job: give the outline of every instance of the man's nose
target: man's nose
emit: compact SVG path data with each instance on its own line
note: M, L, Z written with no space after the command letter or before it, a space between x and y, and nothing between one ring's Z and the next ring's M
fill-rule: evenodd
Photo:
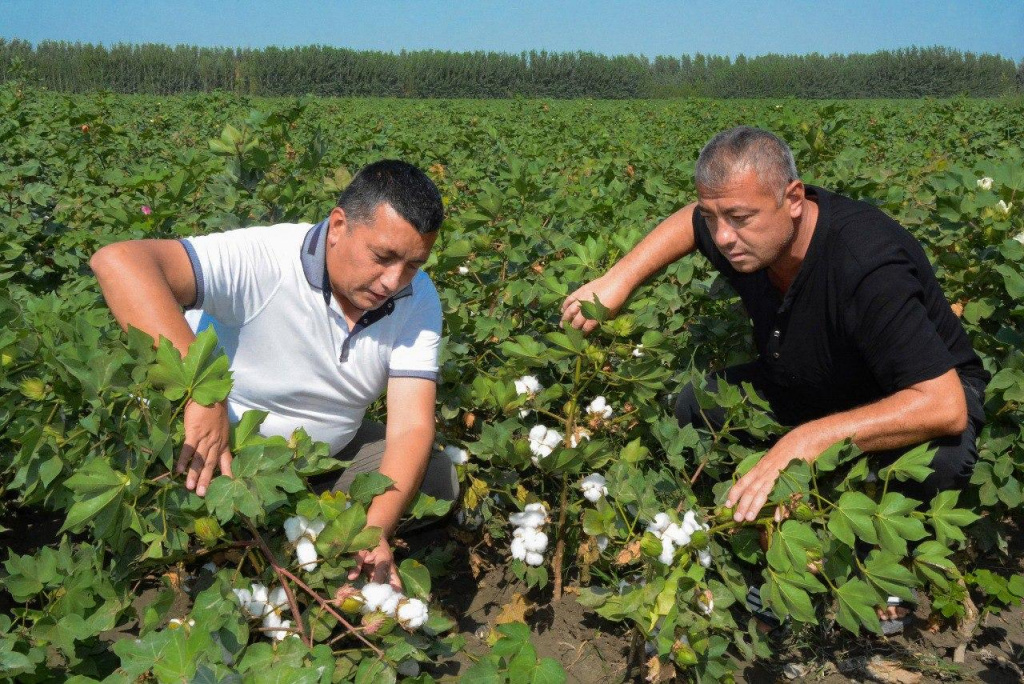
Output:
M392 294L398 290L403 270L403 265L397 265L386 269L382 275L380 280L383 287L387 289L387 294Z
M726 221L718 221L712 236L714 241L718 247L727 250L734 245L736 241L736 232L730 227Z

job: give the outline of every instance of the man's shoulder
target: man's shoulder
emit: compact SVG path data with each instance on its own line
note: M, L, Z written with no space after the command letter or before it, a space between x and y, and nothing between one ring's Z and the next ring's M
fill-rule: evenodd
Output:
M897 258L901 258L918 243L901 224L878 207L866 201L855 199L835 192L826 192L828 211L830 252L844 270L870 268L875 264Z

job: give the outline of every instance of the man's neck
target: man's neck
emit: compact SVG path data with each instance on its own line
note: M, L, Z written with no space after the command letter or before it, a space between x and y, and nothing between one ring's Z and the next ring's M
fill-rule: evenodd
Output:
M818 206L816 201L809 196L805 196L804 203L804 209L798 221L793 242L777 262L768 268L768 276L770 281L782 294L786 293L798 274L808 250L815 231L818 215Z

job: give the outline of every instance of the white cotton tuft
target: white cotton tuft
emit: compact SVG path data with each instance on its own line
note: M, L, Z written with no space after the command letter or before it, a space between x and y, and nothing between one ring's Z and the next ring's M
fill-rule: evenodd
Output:
M459 266L457 270L460 275L467 275L470 271L469 267L463 266Z
M547 427L542 425L538 424L531 429L529 433L529 438L531 441L540 442L542 443L548 431Z
M595 415L601 418L606 419L610 418L613 414L613 410L611 406L607 404L605 397L601 396L597 396L588 406L586 411L590 414Z
M643 357L644 355L643 348L643 344L638 344L632 351L632 356L638 358Z
M667 527L671 524L671 519L666 512L657 513L654 519L647 527L647 531L651 532L656 536L660 538Z
M318 558L317 552L313 542L309 539L304 537L298 543L295 549L299 567L306 571L312 571L316 569Z
M517 560L524 560L526 556L525 542L520 536L512 540L510 547L512 557Z
M517 393L517 395L537 395L543 388L539 381L535 376L528 375L520 378L514 381L514 385Z
M660 562L665 565L671 565L674 557L675 549L675 545L667 536L662 538L662 551L658 558Z
M538 530L528 530L523 537L524 544L527 552L532 552L541 553L545 551L548 543L548 539L545 533Z
M589 441L591 438L591 432L585 428L578 427L574 433L570 438L570 447L575 448L580 445L584 441Z
M609 537L606 535L597 535L595 539L599 551L603 552L607 547L609 543Z
M544 561L542 554L534 552L527 552L525 559L526 564L535 567L542 565Z
M580 485L586 499L592 502L596 502L608 493L606 485L606 479L600 474L594 473L586 477L581 481Z
M382 607L392 599L397 593L390 584L374 583L366 583L361 591L363 600L362 612L367 613L377 611L388 612ZM395 600L395 605L400 598L400 593Z
M397 608L396 618L403 627L410 630L417 629L425 623L429 616L427 604L421 600L413 598L405 601Z
M710 567L712 563L712 557L711 553L709 549L702 549L698 551L698 560L701 565L706 568Z
M451 461L454 465L463 465L469 461L469 455L467 450L459 448L453 445L449 445L444 448L443 453L448 456Z
M549 429L545 435L543 441L544 445L552 449L562 444L563 438L561 434L554 430Z
M672 522L664 531L662 538L663 540L669 540L674 544L678 546L685 546L690 543L691 535L684 527Z
M294 543L300 538L305 535L309 525L309 520L303 516L296 516L286 519L283 526L287 538L289 542Z
M270 592L267 603L272 611L281 612L284 608L288 606L288 599L287 594L284 588L279 586Z
M509 522L521 528L537 528L545 524L547 518L545 512L526 510L522 512L509 515Z

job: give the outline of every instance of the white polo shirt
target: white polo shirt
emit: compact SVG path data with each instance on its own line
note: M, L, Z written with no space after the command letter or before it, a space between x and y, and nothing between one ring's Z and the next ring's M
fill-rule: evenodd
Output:
M313 439L328 442L334 454L346 445L359 427L367 407L383 393L390 377L416 377L437 381L441 315L440 299L428 275L419 270L410 285L376 309L365 313L351 331L330 288L325 263L327 220L317 224L286 224L241 229L182 240L195 272L197 300L185 316L195 332L212 324L229 359L234 383L227 402L231 421L236 422L247 409L268 411L261 433L288 437L301 426Z

